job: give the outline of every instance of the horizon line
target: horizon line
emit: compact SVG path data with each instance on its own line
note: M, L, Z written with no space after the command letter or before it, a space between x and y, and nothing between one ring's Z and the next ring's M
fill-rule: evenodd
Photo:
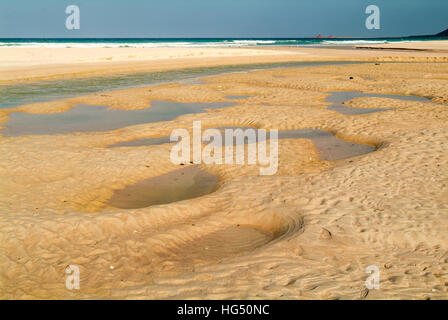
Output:
M227 39L236 40L300 40L304 39L308 40L329 39L342 39L340 40L349 39L398 39L407 38L424 37L447 38L443 36L431 35L413 35L409 36L395 36L373 37L341 37L337 36L323 37L0 37L0 40L15 39L39 39L46 40L50 39L61 40L80 39L85 40L113 39L139 39L162 40L168 39L173 40L185 39L196 40L229 40Z

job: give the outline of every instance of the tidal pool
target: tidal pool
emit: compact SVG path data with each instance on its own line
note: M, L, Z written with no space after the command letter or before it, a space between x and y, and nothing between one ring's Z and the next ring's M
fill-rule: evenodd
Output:
M109 206L122 209L131 209L142 208L154 205L164 204L184 200L199 197L213 192L217 189L219 178L202 170L197 166L189 166L162 175L140 181L132 185L127 186L120 190L116 190L111 198L107 203Z
M117 129L132 125L165 121L169 121L183 114L202 113L208 108L212 109L226 107L235 105L235 102L193 103L184 103L164 101L153 101L150 108L138 110L109 110L104 106L97 106L79 105L65 112L49 114L34 114L18 112L11 113L9 121L2 125L5 127L0 133L6 136L31 135L58 134L64 134L78 132L97 132Z
M335 161L349 158L375 151L375 147L368 145L360 144L347 141L337 138L332 134L322 130L316 129L301 129L297 130L284 130L278 132L278 140L300 138L311 139L319 153L322 160L329 161ZM163 136L165 137L139 139L118 143L108 147L124 147L147 146L156 145L166 143L170 143L170 136ZM249 129L256 129L256 128L228 126L230 127L220 127L214 128L221 131L224 138L224 129L240 129L244 130ZM232 142L234 146L240 142L235 137ZM267 130L266 138L270 139L269 131ZM257 137L257 142L262 141L258 135ZM248 143L248 139L244 138L244 143ZM223 146L228 142L222 141ZM211 145L216 142L210 141Z
M248 95L227 95L226 98L229 99L242 99L252 97Z
M338 112L342 114L347 114L354 115L365 114L383 111L393 110L393 108L357 108L347 107L342 104L349 100L360 97L371 97L388 98L404 100L412 101L431 102L431 100L426 98L414 96L401 95L381 94L376 94L366 93L351 91L342 91L338 92L329 92L332 94L325 99L333 104L328 107L329 110L333 110Z
M346 159L358 156L372 152L377 149L373 146L355 143L340 139L334 135L325 131L316 129L302 129L298 130L287 130L279 132L279 139L292 138L302 138L311 139L319 153L320 160L330 161L334 161Z

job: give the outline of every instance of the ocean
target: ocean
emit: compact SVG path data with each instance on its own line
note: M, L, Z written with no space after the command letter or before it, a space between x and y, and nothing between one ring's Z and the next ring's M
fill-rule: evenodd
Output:
M48 47L52 48L63 47L132 47L140 48L163 47L246 47L269 46L302 46L306 47L327 46L350 45L380 44L384 43L410 41L441 40L446 40L446 38L428 37L424 37L412 38L405 37L401 38L280 38L249 38L245 39L231 38L130 38L51 38L47 39L35 38L22 38L18 39L10 38L6 38L0 39L0 47Z

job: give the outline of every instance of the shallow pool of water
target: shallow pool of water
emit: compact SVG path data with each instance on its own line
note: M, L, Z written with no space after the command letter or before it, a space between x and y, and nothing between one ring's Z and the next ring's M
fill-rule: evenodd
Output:
M241 99L248 98L251 96L247 95L227 95L226 98L229 99Z
M107 110L107 107L101 106L94 106L80 105L73 108L66 112L50 114L34 114L18 112L11 113L9 121L3 125L6 129L0 130L0 134L7 136L51 134L62 134L78 132L95 132L111 130L138 124L172 120L180 115L194 113L203 113L208 108L212 109L225 107L235 105L235 102L197 103L183 103L163 101L153 101L150 108L139 110Z
M302 138L312 140L319 153L321 159L327 161L335 161L354 157L375 151L375 147L346 141L338 138L332 134L322 130L316 129L300 129L298 130L284 130L278 132L278 139L289 139ZM170 143L169 135L164 137L140 139L124 142L123 142L109 146L110 147L124 147L147 146ZM243 130L250 129L249 127L239 127L229 126L227 127L219 127L215 128L222 132L222 136L224 137L224 129L241 129ZM232 145L236 145L241 142L234 137ZM267 130L266 138L269 139L270 137L269 131ZM244 138L244 143L248 143L248 139ZM262 141L258 135L257 140L258 142ZM228 142L225 141L220 144L224 145ZM209 142L213 145L214 141Z
M364 93L360 92L350 91L342 91L338 92L329 92L332 94L325 99L333 104L328 107L329 110L333 110L343 114L357 115L362 114L367 114L371 113L384 111L393 110L393 108L357 108L347 107L343 105L343 103L352 99L360 97L370 97L387 98L403 100L412 101L431 102L431 100L426 98L414 96L401 95L381 94Z
M219 179L215 176L204 171L195 166L190 166L173 171L169 173L140 181L123 189L115 191L112 197L107 203L109 206L124 209L131 209L142 208L154 205L164 204L194 198L199 197L211 193L217 189Z
M328 132L316 129L302 129L298 130L288 130L279 132L279 139L292 138L302 138L311 139L319 153L320 160L330 161L334 161L346 159L358 156L372 152L377 149L373 146L355 143L340 139Z

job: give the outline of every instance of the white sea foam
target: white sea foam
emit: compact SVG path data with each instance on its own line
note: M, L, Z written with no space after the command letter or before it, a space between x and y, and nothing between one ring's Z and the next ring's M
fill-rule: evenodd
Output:
M118 40L91 42L77 41L69 42L53 41L49 40L43 41L14 41L0 40L0 47L14 47L33 48L37 47L54 48L108 48L118 48L122 47L137 48L142 48L181 47L185 48L208 47L252 47L268 45L277 46L287 45L306 46L350 45L375 44L389 43L387 40L344 40L304 39L227 39L218 39L220 40L200 41L201 40L169 41L146 40L127 42L122 42Z
M222 40L220 41L187 41L183 42L175 41L169 42L171 41L161 42L157 41L139 42L115 42L111 41L105 42L53 42L49 41L21 42L0 42L0 47L14 47L33 48L37 47L56 48L67 48L71 47L82 48L88 48L109 47L114 48L125 47L140 48L163 47L236 47L253 46L271 44L275 44L276 40Z
M355 45L374 44L384 44L389 42L386 40L325 40L321 42L324 45Z

